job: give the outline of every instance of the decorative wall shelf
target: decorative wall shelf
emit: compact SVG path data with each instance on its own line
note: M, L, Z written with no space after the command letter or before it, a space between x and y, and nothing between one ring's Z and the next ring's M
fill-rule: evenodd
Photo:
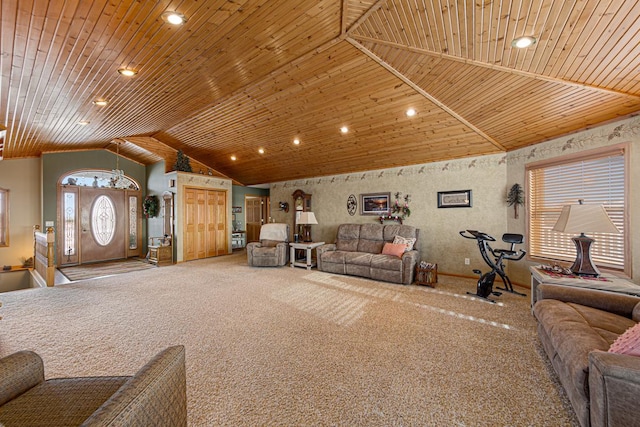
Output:
M379 220L382 225L385 221L390 221L397 222L400 224L404 223L403 222L403 218L399 216L389 215L383 215L385 216L381 216L380 215Z

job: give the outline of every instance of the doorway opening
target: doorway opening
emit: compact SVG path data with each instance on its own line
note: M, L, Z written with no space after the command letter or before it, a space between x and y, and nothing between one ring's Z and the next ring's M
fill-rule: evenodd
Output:
M260 229L262 225L268 222L270 209L270 196L245 195L245 218L247 242L255 242L259 241Z

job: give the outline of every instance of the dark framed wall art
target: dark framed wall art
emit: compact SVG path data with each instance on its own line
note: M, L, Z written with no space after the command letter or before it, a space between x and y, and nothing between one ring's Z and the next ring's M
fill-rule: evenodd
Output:
M438 208L453 208L468 207L472 207L472 190L458 190L456 191L452 191L438 192Z
M390 196L390 192L385 193L377 193L361 194L360 197L361 215L378 215L389 214L391 207Z

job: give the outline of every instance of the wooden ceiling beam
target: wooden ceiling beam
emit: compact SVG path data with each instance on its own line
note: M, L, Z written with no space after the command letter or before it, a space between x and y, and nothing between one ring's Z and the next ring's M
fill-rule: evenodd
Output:
M355 35L348 36L358 42L369 42L387 46L440 59L444 59L506 73L530 78L538 80L596 91L603 93L626 97L636 101L640 100L640 96L610 89L571 81L508 67L498 65L476 60L469 59L448 54L435 52L430 50L418 48L365 36Z
M343 28L344 35L347 35L356 29L381 7L386 3L386 0L378 0L358 19L354 23L349 29ZM348 0L344 0L344 3L348 3ZM348 10L345 7L344 11ZM345 25L346 28L346 22Z
M440 101L427 92L401 73L351 37L347 37L346 40L356 48L376 62L414 90L419 93L458 121L468 127L480 136L502 151L506 151L505 147L490 136L488 135Z

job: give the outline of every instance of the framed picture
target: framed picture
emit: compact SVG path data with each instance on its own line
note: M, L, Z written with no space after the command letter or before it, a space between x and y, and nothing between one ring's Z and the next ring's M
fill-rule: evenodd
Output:
M242 213L242 207L240 206L233 206L232 209L232 213Z
M472 190L460 190L458 191L454 191L438 192L438 208L448 208L471 207L472 205Z
M360 205L361 207L360 215L382 215L389 214L391 208L390 199L390 192L386 193L378 193L362 194L360 195L361 201Z

